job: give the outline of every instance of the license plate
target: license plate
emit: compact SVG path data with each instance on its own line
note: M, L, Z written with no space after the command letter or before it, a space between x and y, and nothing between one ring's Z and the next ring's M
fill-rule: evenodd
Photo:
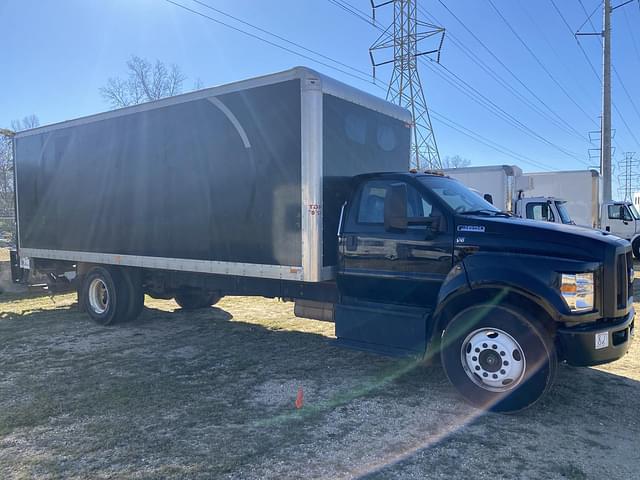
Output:
M609 337L608 332L601 332L595 334L595 349L600 349L605 348L609 346Z

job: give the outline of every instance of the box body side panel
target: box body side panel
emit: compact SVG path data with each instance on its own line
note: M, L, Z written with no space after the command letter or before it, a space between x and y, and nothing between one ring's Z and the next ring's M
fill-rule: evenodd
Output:
M298 79L207 98L202 98L131 114L26 136L16 140L17 178L21 247L72 252L85 252L251 264L301 266L301 208L300 83Z

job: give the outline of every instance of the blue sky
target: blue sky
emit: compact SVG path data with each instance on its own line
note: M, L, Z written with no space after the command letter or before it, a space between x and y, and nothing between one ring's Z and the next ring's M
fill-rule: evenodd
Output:
M420 7L446 28L449 36L444 42L440 66L421 64L421 74L428 104L435 112L433 122L441 156L458 155L469 158L474 165L505 163L516 163L526 170L584 168L589 162L587 133L599 127L600 84L550 0L492 0L502 14L544 66L540 66L486 0L444 0L447 7L521 80L519 84L437 0L419 0ZM178 64L188 77L184 87L189 89L198 78L205 87L306 64L334 77L382 97L385 92L368 81L360 80L261 42L183 10L163 0L0 0L0 17L2 21L0 68L0 125L7 126L11 120L33 113L45 124L102 111L109 108L98 92L109 76L125 75L125 62L131 54ZM367 49L378 37L378 30L326 0L202 0L213 6L367 73L371 71ZM640 24L640 10L636 2L615 11L613 18L613 62L635 104L639 108L640 34L629 27ZM619 115L614 113L616 160L626 151L639 151L640 113L629 100L615 75L613 99L632 133L625 126ZM578 0L554 0L573 30L587 19ZM474 101L480 98L478 92L522 123L518 129ZM495 150L453 129L449 120L521 156L516 156ZM597 37L581 37L581 42L587 55L600 72L601 49ZM541 115L513 95L469 58L473 57L545 113ZM174 1L225 21L234 22L189 0ZM346 0L359 9L369 13L369 0ZM381 26L390 20L390 8L380 10L378 16ZM378 68L378 78L382 83L389 78L391 67ZM600 0L581 0L589 13L597 8ZM467 83L461 90L454 86L450 71ZM592 17L596 27L601 28L600 10ZM548 120L552 115L563 128Z

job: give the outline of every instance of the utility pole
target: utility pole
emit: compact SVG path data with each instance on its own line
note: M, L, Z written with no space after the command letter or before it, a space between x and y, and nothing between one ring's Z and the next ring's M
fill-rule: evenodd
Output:
M393 71L388 87L386 99L410 110L413 121L412 125L411 166L418 169L425 168L434 170L443 168L417 66L419 55L437 54L437 61L444 38L444 28L417 20L417 0L387 0L377 4L371 0L374 21L376 9L393 3L393 21L373 44L369 50L374 76L378 66L393 63ZM419 51L418 46L419 42L433 36L440 36L437 48L426 51ZM376 52L392 48L394 58L378 61L375 57Z
M611 13L615 10L636 1L637 0L627 0L617 5L612 7L611 0L603 0L603 27L601 32L593 32L585 33L577 31L575 36L582 35L592 35L601 36L603 40L602 43L603 52L602 61L602 104L600 158L600 172L603 179L603 201L610 201L612 198L612 163L611 159L612 155L611 115ZM583 24L591 21L589 16Z
M603 179L603 201L608 201L612 200L611 150L611 27L610 23L611 9L611 0L604 0L603 5L603 70L602 103L601 138L601 172Z

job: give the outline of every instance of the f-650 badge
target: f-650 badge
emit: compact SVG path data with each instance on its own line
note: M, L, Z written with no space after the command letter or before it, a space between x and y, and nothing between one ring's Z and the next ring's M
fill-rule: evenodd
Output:
M457 231L462 232L471 232L484 233L485 231L485 227L483 226L471 225L460 225L457 227Z

